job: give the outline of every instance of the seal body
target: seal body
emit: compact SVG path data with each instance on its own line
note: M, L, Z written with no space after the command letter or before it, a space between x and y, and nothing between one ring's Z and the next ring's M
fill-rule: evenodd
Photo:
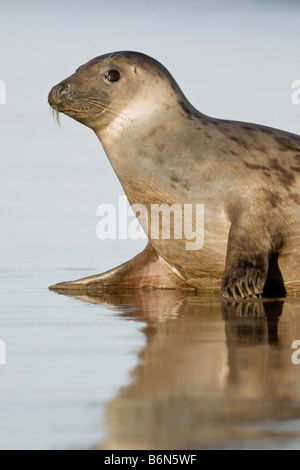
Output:
M128 263L101 275L53 286L54 290L89 291L95 293L108 288L182 288L214 293L221 291L225 297L237 300L262 295L296 295L300 293L300 136L258 125L215 119L202 114L190 104L169 72L156 60L138 52L119 52L98 57L79 68L76 73L53 88L49 95L49 102L53 109L66 114L94 130L102 144L131 204L142 204L148 208L155 204L205 204L204 244L201 250L186 250L186 239L165 239L150 236L146 250ZM147 230L147 221L140 216L141 225Z

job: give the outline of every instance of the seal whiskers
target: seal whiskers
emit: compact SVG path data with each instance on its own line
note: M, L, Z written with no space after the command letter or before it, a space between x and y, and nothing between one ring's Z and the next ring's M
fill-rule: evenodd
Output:
M107 99L106 100L99 98L98 99L94 98L88 98L90 99L86 99L85 104L90 107L90 109L94 111L100 115L104 116L107 114L112 117L115 118L120 118L126 121L129 121L130 119L126 114L122 112L122 108L121 104L118 110L118 107L115 102L112 107Z
M56 110L52 108L51 111L52 112L52 116L56 124L60 127L62 127L61 124L60 119L60 115L59 111Z

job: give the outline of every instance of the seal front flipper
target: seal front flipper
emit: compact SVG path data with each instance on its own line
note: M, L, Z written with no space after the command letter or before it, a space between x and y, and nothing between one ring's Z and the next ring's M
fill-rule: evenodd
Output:
M122 265L102 274L85 278L71 282L64 282L50 287L50 290L64 294L91 294L96 295L104 291L119 292L124 289L128 290L133 289L172 289L195 290L174 273L164 260L160 258L151 245L148 244L145 250L129 261Z
M261 253L252 254L247 258L245 253L244 256L237 257L235 261L232 259L226 263L226 268L222 280L221 287L221 291L224 296L230 299L238 300L253 297L261 296L263 292L263 288L266 281L268 269L268 257Z
M248 224L235 221L232 224L229 235L226 260L225 269L222 280L221 287L221 292L226 298L238 300L261 296L267 278L270 254L266 240L268 240L268 235L264 237L265 227L258 228L258 223L255 231L246 228Z

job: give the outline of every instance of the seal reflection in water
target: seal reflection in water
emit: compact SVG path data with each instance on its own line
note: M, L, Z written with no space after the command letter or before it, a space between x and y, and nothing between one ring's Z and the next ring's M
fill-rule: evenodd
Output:
M154 290L147 292L137 289L133 291L122 291L118 295L105 292L100 296L78 295L77 299L93 305L93 311L97 313L97 306L103 306L124 321L140 322L139 333L144 340L141 349L137 351L136 366L106 404L102 429L104 437L97 447L102 450L159 449L290 449L299 447L300 429L300 374L291 359L293 351L290 346L296 338L300 338L299 299L267 299L256 301L233 302L226 299L216 299L177 290Z
M186 251L186 240L167 240L150 238L145 250L131 261L104 274L53 286L53 290L67 293L76 292L96 294L104 290L146 288L190 289L213 294L221 290L223 296L237 300L265 295L279 296L300 294L300 217L300 136L258 125L215 119L198 112L188 101L171 75L159 62L143 54L134 52L118 52L97 57L81 67L71 76L53 88L49 95L49 103L56 112L62 112L94 130L103 146L131 204L143 204L149 210L152 204L205 204L205 244L199 251ZM140 216L140 223L146 229L146 221Z

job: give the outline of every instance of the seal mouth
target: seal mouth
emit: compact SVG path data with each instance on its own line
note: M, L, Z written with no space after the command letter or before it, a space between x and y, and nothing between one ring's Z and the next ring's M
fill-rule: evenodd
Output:
M49 105L51 106L52 110L59 113L60 112L64 112L64 107L63 103L57 103L50 100L48 100Z
M53 87L48 96L48 102L49 104L55 111L62 112L64 111L66 98L67 94L67 90L69 89L69 86L60 84Z
M54 121L61 127L60 117L59 113L64 110L63 109L62 102L60 103L58 103L56 98L55 96L55 92L54 87L50 92L48 96L48 102L50 106L53 109L51 109Z
M59 113L65 114L75 119L76 120L80 121L86 117L86 114L80 105L77 109L76 105L77 101L75 96L69 92L70 88L69 84L59 84L52 88L48 96L48 103L52 109L55 121L60 125L59 117ZM78 104L81 105L79 100Z
M94 123L101 117L103 118L103 122L110 124L112 119L108 117L109 113L113 118L119 113L110 109L108 100L104 98L100 98L96 96L89 96L89 94L85 93L78 95L70 90L70 86L65 84L60 84L53 87L48 96L48 102L51 108L55 122L60 125L59 113L62 113L89 127L93 128Z
M62 113L87 126L95 130L104 127L114 127L114 121L118 118L120 122L118 126L122 126L122 121L126 121L130 120L128 116L123 111L124 106L122 102L112 101L105 90L100 89L94 84L90 87L84 86L84 80L80 79L76 80L71 77L52 88L48 96L48 102L52 110L54 119L59 125L59 113Z
M54 110L58 112L62 112L66 114L72 114L78 112L74 109L76 101L74 94L71 91L71 87L69 83L63 82L53 87L48 96L48 103Z

